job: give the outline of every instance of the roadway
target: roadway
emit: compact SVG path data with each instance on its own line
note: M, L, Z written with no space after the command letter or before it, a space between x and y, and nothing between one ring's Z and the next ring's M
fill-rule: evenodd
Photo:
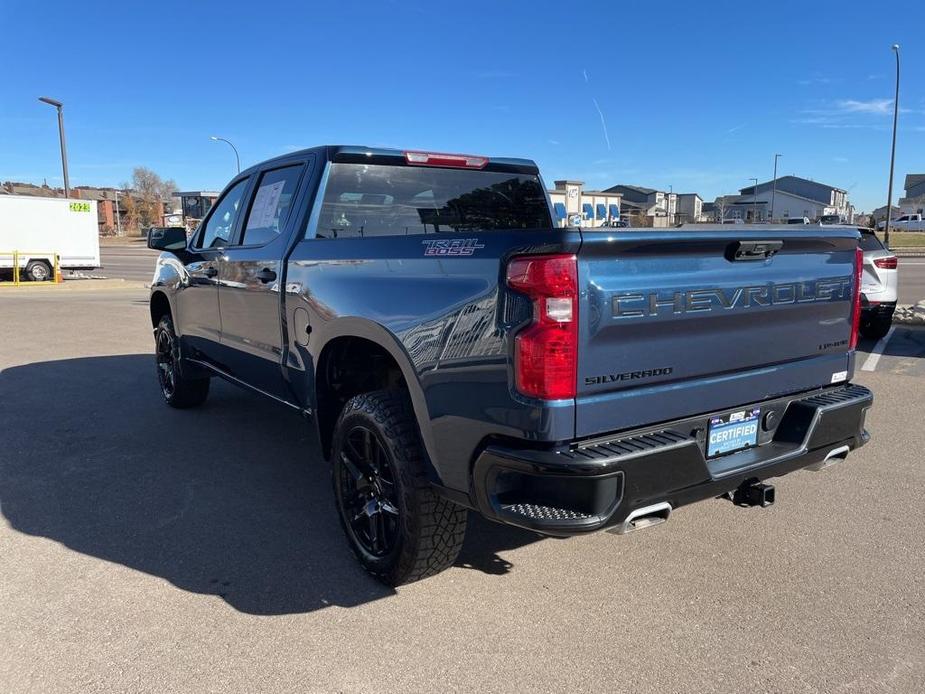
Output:
M101 259L103 267L95 273L106 277L149 282L152 278L154 265L158 253L139 245L101 246ZM899 263L900 272L899 293L899 302L907 304L914 303L925 299L925 256L919 257L900 258Z
M822 473L798 472L776 481L777 503L769 509L741 509L718 499L679 509L665 526L623 537L605 533L559 541L471 518L466 544L456 565L438 576L391 591L361 572L343 540L332 501L330 476L309 425L282 408L217 380L203 408L179 412L163 405L155 380L146 290L94 290L34 287L0 292L5 339L0 340L0 622L0 690L7 692L209 691L222 692L436 691L831 692L925 692L925 508L918 493L924 488L925 328L900 327L872 364L873 343L863 342L856 381L873 388L877 400L868 417L871 443Z

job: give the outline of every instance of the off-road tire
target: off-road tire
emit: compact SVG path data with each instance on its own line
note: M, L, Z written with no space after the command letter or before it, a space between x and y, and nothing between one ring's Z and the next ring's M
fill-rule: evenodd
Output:
M155 331L155 354L158 382L165 401L169 406L179 409L191 408L201 405L209 394L210 378L194 378L184 375L181 365L179 343L170 315L164 315L160 320ZM169 359L169 364L164 363L164 359Z
M892 316L886 317L880 316L867 321L862 321L859 327L859 331L862 336L867 339L878 340L884 337L888 332L892 323Z
M357 395L345 404L335 428L332 446L332 477L336 504L342 527L352 550L364 568L377 579L390 586L405 584L437 574L453 564L463 544L467 517L465 508L436 494L429 483L425 470L424 455L411 405L405 392L398 390L383 390ZM351 529L342 492L343 456L346 436L358 427L370 430L382 446L395 488L394 494L399 510L395 545L386 556L376 556L367 551Z

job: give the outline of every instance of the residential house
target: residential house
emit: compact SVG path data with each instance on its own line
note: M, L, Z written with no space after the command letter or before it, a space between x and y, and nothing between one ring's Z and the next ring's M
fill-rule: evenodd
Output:
M878 223L886 220L887 212L887 206L884 205L873 210L870 215ZM903 213L900 207L893 205L891 208L891 219L895 219Z
M740 195L732 201L729 212L733 218L740 218L747 222L784 221L793 217L806 217L813 221L817 220L824 215L838 215L849 222L853 219L854 209L848 201L847 191L836 187L796 176L791 175L740 189Z
M625 184L619 184L606 189L604 193L619 193L622 197L627 211L632 211L641 216L648 218L648 222L655 227L665 227L675 225L677 213L677 194L640 186Z
M696 223L705 221L703 213L703 200L697 193L682 193L677 195L677 223Z
M701 209L701 222L717 222L716 211L717 206L715 202L703 202Z
M898 202L901 214L914 214L916 213L925 214L925 174L907 174L905 178L905 197L900 198Z

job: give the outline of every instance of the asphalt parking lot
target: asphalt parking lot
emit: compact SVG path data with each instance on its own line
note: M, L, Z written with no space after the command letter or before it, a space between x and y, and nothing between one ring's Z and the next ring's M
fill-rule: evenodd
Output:
M740 509L719 499L680 509L665 526L621 538L607 533L558 541L471 518L466 546L455 567L436 577L392 591L368 578L352 560L335 517L328 475L308 424L273 404L219 382L203 409L181 412L163 406L156 386L145 290L60 291L53 288L8 290L0 301L0 691L267 692L390 691L925 692L925 508L917 494L924 488L925 328L898 327L869 371L859 368L856 379L874 390L877 402L868 420L872 443L823 473L799 472L777 481L778 502L770 509ZM857 365L866 365L874 345L865 343Z

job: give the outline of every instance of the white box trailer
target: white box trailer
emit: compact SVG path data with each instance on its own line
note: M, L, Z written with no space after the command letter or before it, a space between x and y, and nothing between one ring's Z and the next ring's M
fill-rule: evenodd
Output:
M55 254L59 259L59 267L64 270L92 269L100 267L97 201L26 196L0 195L0 270L11 270L14 265L14 254L18 253L18 265L28 279L37 280L52 279Z

